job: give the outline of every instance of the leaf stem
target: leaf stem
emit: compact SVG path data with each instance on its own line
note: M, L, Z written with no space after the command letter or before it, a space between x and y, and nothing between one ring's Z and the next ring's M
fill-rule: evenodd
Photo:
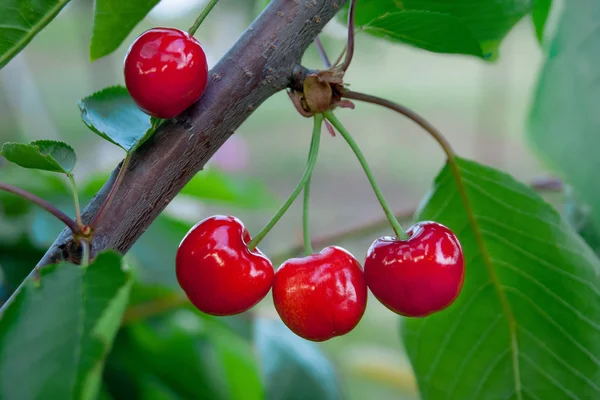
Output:
M314 41L319 53L325 67L325 68L329 69L331 67L331 63L320 39L318 35Z
M315 128L312 136L307 165L303 175L298 184L284 204L272 219L248 244L250 251L254 250L260 242L270 231L287 211L301 192L305 187L306 183L310 178L317 160L320 142L321 130L320 128L323 120L323 114L314 114L314 124Z
M114 199L119 187L122 182L132 156L132 153L127 153L127 154L121 165L121 167L117 176L106 198L100 208L98 212L89 225L94 228L98 225L101 220Z
M0 190L15 194L37 205L52 214L60 220L75 234L79 232L80 228L75 221L55 206L49 202L29 192L14 186L0 182Z
M82 248L82 252L81 265L85 267L89 266L90 258L90 245L87 239L80 239L80 244Z
M81 218L80 203L77 189L73 174L70 173L66 176L69 178L70 186L73 196L75 211L75 217L76 222L80 229L83 227L82 219Z
M341 70L345 72L349 67L351 63L354 54L355 40L355 16L356 0L350 0L348 19L348 36L344 62L340 67Z
M188 33L192 36L194 35L199 27L203 22L214 7L218 2L220 0L210 0L208 4L205 7L197 18L192 26L188 29Z
M401 240L407 240L408 236L403 229L395 216L393 211L387 202L361 150L350 134L343 125L331 111L326 111L324 115L340 133L344 138L353 151L360 163L374 191L376 196L379 201L384 212L394 231L397 238Z

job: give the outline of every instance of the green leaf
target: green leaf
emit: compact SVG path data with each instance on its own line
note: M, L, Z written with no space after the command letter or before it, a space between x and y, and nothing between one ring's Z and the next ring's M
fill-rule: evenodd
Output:
M550 13L552 4L552 0L533 0L532 20L533 20L536 32L537 39L541 44L544 38L545 26Z
M69 0L39 0L35 1L27 0L3 0L0 4L0 70L28 44L33 38L38 33L59 13Z
M79 102L83 122L94 132L103 138L117 145L129 153L134 151L154 133L149 116L139 109L129 94L126 88L122 86L112 86L95 93Z
M378 37L382 37L388 40L407 43L433 52L472 55L484 58L483 52L477 39L467 25L451 15L424 11L403 11L386 14L371 21L363 27L364 31Z
M255 322L255 342L259 352L266 384L267 398L271 400L302 400L306 399L337 400L342 398L335 369L328 359L324 356L315 343L307 341L293 334L281 321L259 318Z
M600 261L552 207L527 186L496 170L467 160L458 159L457 173L464 186L471 212L467 212L451 168L447 165L437 177L433 190L418 216L418 220L435 220L451 228L463 245L467 271L464 288L456 303L444 311L426 318L405 320L404 335L405 344L417 378L423 399L535 399L564 398L576 399L599 398L600 392Z
M276 204L275 198L262 181L243 177L239 177L226 173L214 168L210 168L202 171L195 175L190 181L182 190L180 194L192 197L204 201L210 201L220 203L225 203L239 207L248 208L267 208Z
M112 372L108 385L116 391L128 390L129 394L119 398L143 398L134 394L144 391L145 380L150 375L163 387L183 398L226 400L259 400L264 398L257 361L250 343L235 334L218 319L187 310L178 310L167 315L133 325L124 330L117 341L107 369ZM122 383L121 378L127 382L128 388Z
M28 144L11 142L3 144L0 152L7 160L25 168L35 169L68 174L72 172L76 162L76 154L72 147L63 142L50 140L38 140Z
M160 0L130 0L126 1L118 0L96 0L94 11L94 19L90 49L90 56L92 61L109 54L118 48L119 46L132 30Z
M482 51L479 55L488 58L494 58L502 40L520 19L531 11L530 0L455 0L451 1L439 0L359 0L356 4L356 26L369 26L371 22L392 13L411 11L431 12L428 22L426 13L420 16L412 22L412 29L402 33L406 29L400 24L393 24L392 32L397 29L397 35L388 35L395 40L401 40L418 47L429 49L434 42L436 51L442 51L446 47L455 51L463 47L470 50L463 54L473 54L472 35L476 38ZM439 14L453 16L465 26L459 29L456 23L449 19L443 20ZM340 14L342 19L347 20L347 4L344 12ZM440 23L440 27L435 27L436 21ZM433 29L434 33L428 32ZM421 26L417 25L417 20Z
M254 8L255 12L255 15L258 15L267 7L271 0L255 0L255 4Z
M600 230L600 187L597 183L600 160L597 155L597 149L600 144L600 122L597 103L600 98L600 76L597 66L600 62L600 31L597 24L600 19L600 2L589 0L582 0L573 2L565 2L563 13L553 40L542 72L530 117L529 133L531 141L545 162L559 173L573 188L580 199L591 206L592 215L596 230Z
M86 268L66 263L45 267L39 271L39 282L28 278L12 300L4 306L0 324L0 398L11 399L94 399L98 391L104 361L110 349L127 303L130 284L129 274L124 270L119 254L108 252L99 255L93 264Z

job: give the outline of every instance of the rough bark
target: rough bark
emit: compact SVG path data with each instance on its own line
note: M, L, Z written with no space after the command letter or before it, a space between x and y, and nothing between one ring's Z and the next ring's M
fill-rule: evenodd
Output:
M324 26L347 0L273 0L265 10L210 72L210 82L201 100L180 116L163 125L153 138L138 150L132 159L122 184L112 204L97 228L92 245L92 252L110 248L125 254L175 196L261 103L274 94L290 85L295 66L299 63L304 52ZM67 249L74 248L70 232L66 229L59 236L37 266L45 265L68 258L73 252ZM83 211L83 221L90 221L98 210L109 190L116 175L117 168L101 190Z

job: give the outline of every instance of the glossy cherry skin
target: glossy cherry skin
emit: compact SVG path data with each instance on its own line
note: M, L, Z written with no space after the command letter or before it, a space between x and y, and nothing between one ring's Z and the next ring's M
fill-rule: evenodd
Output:
M409 239L404 241L388 237L381 237L374 242L368 251L364 267L367 285L378 300L391 310L401 315L412 317L423 317L444 309L451 305L459 294L463 285L465 271L463 251L458 239L450 229L438 223L426 221L415 224L407 232Z
M311 341L324 341L348 333L359 323L366 309L367 297L367 289L362 268L357 260L348 252L340 247L330 246L315 254L302 258L296 258L285 261L276 272L273 287L273 298L276 310L287 327L299 336Z
M181 113L199 99L204 92L208 81L208 67L205 53L199 42L186 32L171 28L153 28L143 33L132 43L125 57L124 70L125 84L130 94L138 106L147 113L158 118L171 118Z
M274 275L273 263L257 249L250 251L247 244L251 239L241 220L230 216L212 216L200 222L191 229L180 244L176 257L176 274L179 283L191 302L202 312L213 315L231 315L243 312L251 308L264 298L272 286Z

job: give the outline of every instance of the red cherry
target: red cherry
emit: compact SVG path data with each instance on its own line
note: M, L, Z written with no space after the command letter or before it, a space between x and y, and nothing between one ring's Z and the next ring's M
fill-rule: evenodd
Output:
M273 298L276 309L284 323L297 335L312 341L322 341L348 333L357 325L365 312L367 299L367 289L362 269L358 261L348 252L340 247L331 246L324 249L318 254L286 260L276 272L273 287Z
M272 286L274 274L272 263L257 249L250 251L246 244L251 240L250 235L240 220L230 216L212 216L200 222L191 229L180 244L176 257L176 273L178 281L192 303L202 312L214 315L231 315L243 312L251 308L264 298Z
M181 113L199 99L205 90L208 79L208 68L205 52L197 40L186 32L171 28L153 28L143 33L132 43L125 57L124 69L125 83L130 94L138 106L147 113L158 118L171 118Z
M402 315L412 317L423 317L446 308L455 301L463 285L465 270L463 253L460 243L452 231L439 223L426 221L415 224L406 233L411 237L404 241L389 237L378 238L369 248L364 266L367 285L378 300L391 310Z

